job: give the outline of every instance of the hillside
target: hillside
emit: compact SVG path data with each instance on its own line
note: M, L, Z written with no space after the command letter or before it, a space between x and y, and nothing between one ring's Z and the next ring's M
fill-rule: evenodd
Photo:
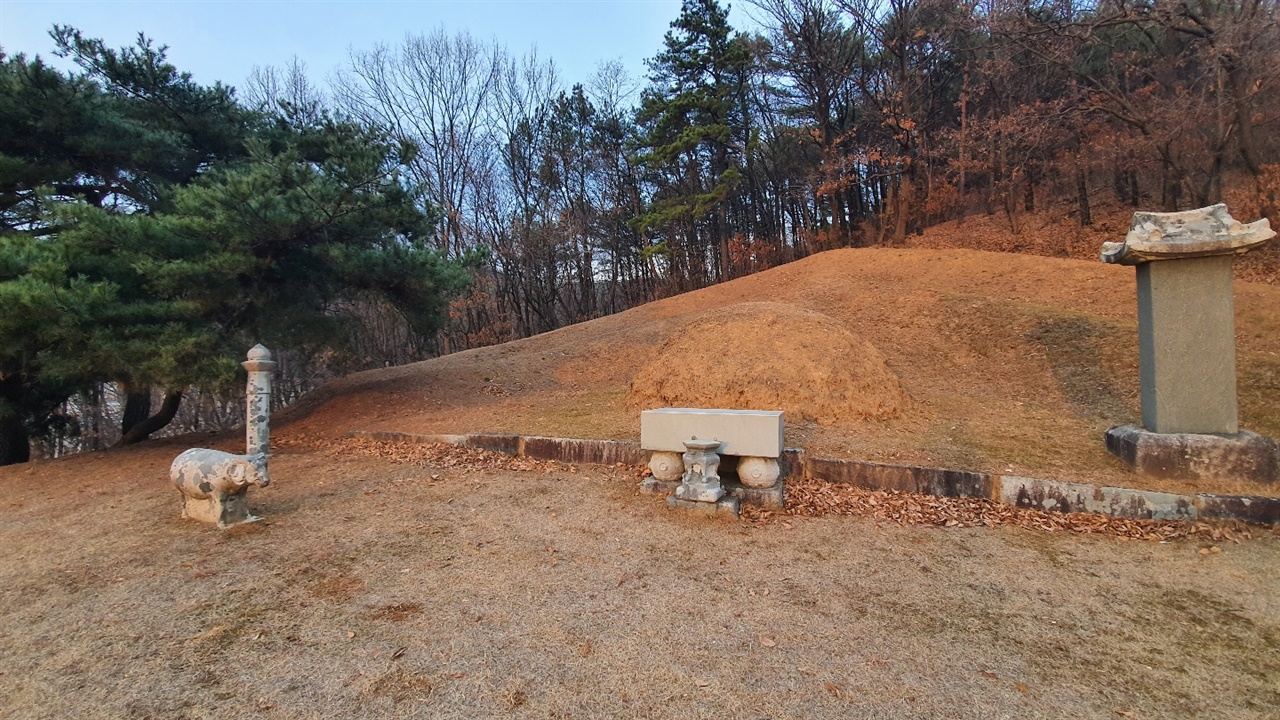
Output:
M761 365L741 362L747 347L772 347L777 381L810 394L822 382L802 371L831 361L829 347L782 321L745 335L742 327L706 342L704 351L658 353L689 322L742 303L770 302L837 325L878 352L907 397L890 416L789 417L787 442L823 456L930 465L1181 491L1263 492L1255 485L1218 484L1211 488L1139 479L1103 450L1102 433L1110 425L1135 421L1139 415L1134 271L1091 261L955 249L855 249L829 251L768 271L517 342L460 353L407 366L359 373L327 386L285 416L277 437L335 438L353 429L432 433L497 432L594 438L637 439L642 392L631 393L634 378L654 362L700 371L708 378L740 377L744 384L758 380ZM1236 290L1239 389L1242 425L1257 432L1280 435L1280 287L1239 281Z

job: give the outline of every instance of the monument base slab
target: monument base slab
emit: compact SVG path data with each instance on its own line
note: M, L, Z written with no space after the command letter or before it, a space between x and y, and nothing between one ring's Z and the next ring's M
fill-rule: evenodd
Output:
M672 495L667 498L667 502L670 507L707 516L717 516L739 518L740 502L738 498L730 496L725 496L714 502L709 502L685 500Z
M1156 477L1185 480L1207 480L1224 479L1243 480L1271 484L1280 479L1280 444L1273 438L1246 431L1228 434L1157 433L1133 425L1114 426L1105 432L1106 450L1128 464L1135 472Z
M644 493L668 495L672 494L680 485L680 481L662 481L650 476L643 479L640 485L640 491Z
M737 498L741 504L777 509L783 508L785 501L785 483L777 480L772 486L765 488L752 488L731 480L724 480L723 485L726 495Z

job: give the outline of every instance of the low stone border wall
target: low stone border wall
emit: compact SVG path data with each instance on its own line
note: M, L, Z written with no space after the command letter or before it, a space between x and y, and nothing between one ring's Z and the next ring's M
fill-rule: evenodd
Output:
M1204 494L1186 495L958 470L809 457L802 449L786 448L782 458L782 477L804 476L876 490L894 490L949 497L980 497L1015 506L1066 512L1088 512L1135 519L1235 519L1261 524L1280 524L1280 498ZM348 436L395 442L439 443L473 447L520 456L578 464L612 464L645 465L649 454L632 441L575 439L499 434L424 435L393 432L370 432L351 431Z
M349 432L348 436L391 442L408 442L422 444L448 444L489 450L519 456L577 464L595 464L612 465L618 463L630 465L645 465L648 461L648 453L640 448L640 442L612 440L592 440L499 434L415 434L380 431L370 432L357 430Z

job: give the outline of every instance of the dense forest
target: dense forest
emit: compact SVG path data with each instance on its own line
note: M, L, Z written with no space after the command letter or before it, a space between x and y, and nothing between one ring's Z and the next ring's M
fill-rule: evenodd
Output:
M440 29L353 54L342 68L320 82L301 65L258 68L240 89L196 86L147 41L117 52L66 27L53 30L59 50L81 69L65 74L22 56L3 58L0 98L0 463L26 459L17 444L34 437L38 453L54 454L171 431L220 426L237 420L234 360L258 339L283 352L285 402L337 372L403 362L536 334L838 247L899 245L931 225L979 213L1001 216L1014 235L1037 208L1065 205L1082 227L1102 204L1172 210L1212 204L1233 184L1246 189L1258 212L1279 221L1280 30L1274 1L945 2L941 0L752 0L753 31L735 31L717 0L686 0L641 79L607 62L588 81L566 87L552 60Z

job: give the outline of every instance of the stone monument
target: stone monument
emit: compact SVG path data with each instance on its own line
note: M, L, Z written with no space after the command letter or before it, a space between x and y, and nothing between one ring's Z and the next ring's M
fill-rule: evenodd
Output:
M237 455L216 450L197 448L188 450L179 455L171 465L170 478L180 492L183 502L182 516L224 528L261 519L248 513L247 490L250 484L265 488L269 483L267 462L269 446L269 420L271 389L271 374L276 366L268 349L260 344L253 347L242 365L248 372L246 392L246 455Z
M1224 204L1195 210L1169 213L1136 212L1124 243L1103 243L1101 259L1108 263L1136 266L1142 426L1117 426L1106 431L1106 448L1140 473L1178 479L1241 478L1272 483L1280 469L1280 446L1274 440L1238 428L1234 324L1233 257L1258 247L1275 236L1266 219L1244 225L1230 216Z

